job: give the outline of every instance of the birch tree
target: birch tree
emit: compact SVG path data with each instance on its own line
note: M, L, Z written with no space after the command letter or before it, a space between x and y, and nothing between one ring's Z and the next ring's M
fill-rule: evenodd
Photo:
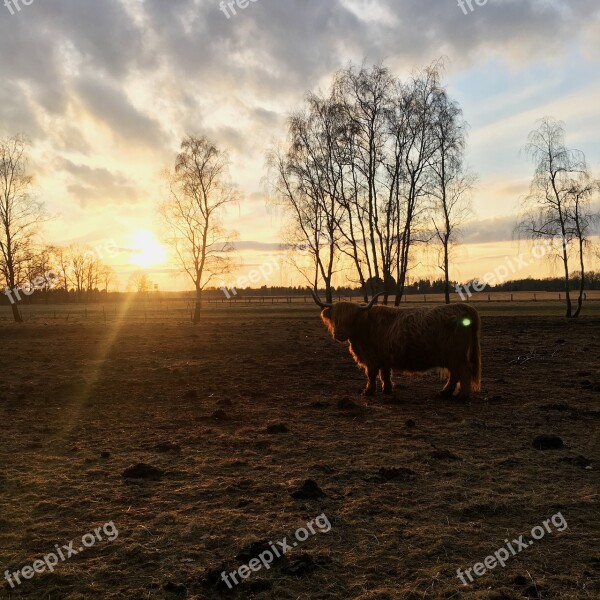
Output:
M32 195L32 176L28 173L27 162L27 141L23 135L0 139L0 273L4 287L8 290L12 290L25 283L25 267L34 254L35 240L44 217L43 205ZM23 322L17 301L10 304L15 322Z
M232 265L233 233L225 231L221 221L225 207L238 201L238 193L229 178L229 162L227 154L205 137L187 136L182 142L180 151L176 156L174 168L167 174L170 196L159 208L168 232L167 240L173 249L180 265L194 285L195 293L195 306L192 319L195 325L200 321L203 290L216 279L230 272Z

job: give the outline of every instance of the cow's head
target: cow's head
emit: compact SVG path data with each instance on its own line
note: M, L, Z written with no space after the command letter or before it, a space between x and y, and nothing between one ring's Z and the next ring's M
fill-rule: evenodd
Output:
M353 335L359 315L371 309L374 305L379 297L386 294L386 292L382 292L374 296L372 300L367 304L360 305L349 302L327 303L322 302L314 290L309 288L310 291L316 304L323 309L320 317L331 333L335 340L342 342L348 341Z

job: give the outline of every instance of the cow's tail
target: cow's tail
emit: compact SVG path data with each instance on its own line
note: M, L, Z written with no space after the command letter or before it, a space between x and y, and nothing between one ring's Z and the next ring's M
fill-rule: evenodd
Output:
M473 315L471 331L472 336L470 352L471 380L471 386L473 391L480 391L481 387L481 351L480 342L481 320L477 312Z

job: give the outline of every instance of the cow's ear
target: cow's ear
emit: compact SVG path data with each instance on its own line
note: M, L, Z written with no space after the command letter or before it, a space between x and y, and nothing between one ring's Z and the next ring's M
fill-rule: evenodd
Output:
M330 321L331 321L331 309L332 308L328 307L324 309L323 310L321 314L322 318L326 319Z

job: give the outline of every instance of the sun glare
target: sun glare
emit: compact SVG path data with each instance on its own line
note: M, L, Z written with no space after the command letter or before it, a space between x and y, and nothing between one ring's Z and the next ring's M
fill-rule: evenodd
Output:
M148 267L158 265L164 263L166 259L166 249L161 243L157 241L153 234L145 230L139 230L133 236L133 242L134 254L132 260L133 263L142 267Z

